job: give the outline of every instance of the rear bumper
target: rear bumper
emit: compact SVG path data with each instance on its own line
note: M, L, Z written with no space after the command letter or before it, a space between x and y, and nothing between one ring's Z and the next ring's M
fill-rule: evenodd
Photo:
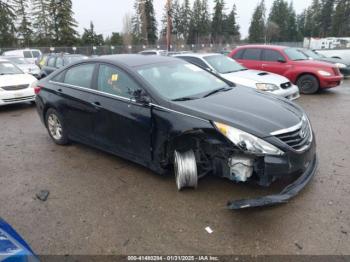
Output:
M344 78L343 76L334 76L330 77L326 77L320 78L320 88L325 88L323 89L329 88L333 88L339 86L342 82Z
M233 201L228 203L228 208L234 210L246 209L250 208L272 206L280 204L287 203L288 201L296 196L305 188L315 175L317 170L318 165L318 161L316 155L315 157L306 170L296 181L288 186L280 193L275 195L271 195L257 198L256 199L242 200Z

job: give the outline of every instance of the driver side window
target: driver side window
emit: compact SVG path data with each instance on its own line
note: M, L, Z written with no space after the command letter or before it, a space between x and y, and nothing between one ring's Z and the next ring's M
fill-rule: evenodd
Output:
M100 65L99 69L98 78L98 83L97 90L106 93L127 98L132 98L135 91L139 90L141 89L137 83L133 80L124 72L115 67L107 65Z

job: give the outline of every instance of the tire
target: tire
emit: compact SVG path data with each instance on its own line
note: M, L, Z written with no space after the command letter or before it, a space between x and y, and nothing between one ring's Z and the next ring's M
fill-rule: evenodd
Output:
M181 153L177 151L174 152L174 169L177 188L180 191L185 188L197 188L198 182L198 176L197 165L195 156L194 152L191 150L184 153Z
M65 128L65 127L62 116L54 109L50 108L47 112L45 118L45 123L48 130L48 132L50 136L56 144L61 145L67 145L69 142L67 132Z
M314 94L319 91L319 82L317 78L315 76L307 74L302 76L298 79L297 84L299 88L301 93L306 94Z

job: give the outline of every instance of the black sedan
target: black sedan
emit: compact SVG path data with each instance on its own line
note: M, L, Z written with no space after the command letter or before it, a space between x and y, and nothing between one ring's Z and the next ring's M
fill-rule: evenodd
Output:
M119 55L98 58L76 63L58 71L39 82L36 88L38 112L50 135L54 142L60 145L65 145L71 141L84 143L130 160L145 166L160 174L175 173L177 188L197 187L198 180L208 175L223 177L238 183L253 181L262 186L268 186L276 180L292 176L297 180L280 194L249 200L231 201L228 207L234 209L273 205L285 202L299 193L308 183L315 174L317 166L316 143L309 119L300 107L282 98L259 92L249 88L235 86L231 83L184 61L168 57L132 55Z
M301 52L311 59L314 60L326 62L333 64L338 67L340 71L344 77L350 77L350 65L343 60L339 58L332 58L324 56L323 55L318 53L315 51L308 49L299 49L300 53Z

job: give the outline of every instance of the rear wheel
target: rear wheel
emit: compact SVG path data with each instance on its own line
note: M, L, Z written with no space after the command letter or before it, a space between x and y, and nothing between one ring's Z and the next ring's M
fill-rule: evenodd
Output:
M68 138L63 121L63 119L59 113L54 109L49 109L46 114L46 124L49 134L56 144L61 145L65 145L69 143Z
M196 159L194 152L191 150L188 151L183 153L181 153L177 151L174 152L174 168L176 183L178 190L180 191L185 188L197 188L198 182L198 175Z
M298 79L297 84L299 88L301 93L306 94L313 94L319 91L319 84L318 80L315 76L311 75L303 75Z

